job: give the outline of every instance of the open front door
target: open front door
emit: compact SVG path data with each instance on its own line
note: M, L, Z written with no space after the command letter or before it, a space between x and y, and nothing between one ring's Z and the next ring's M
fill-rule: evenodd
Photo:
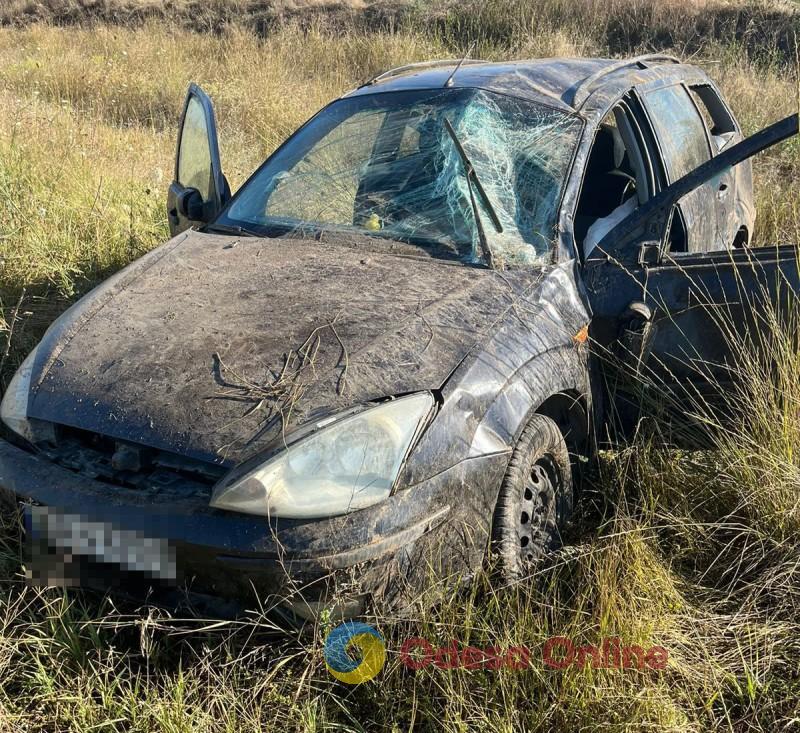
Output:
M704 419L722 421L733 412L731 388L743 359L757 352L774 323L795 324L788 316L800 291L797 245L690 253L670 252L670 243L680 234L681 223L674 214L679 199L733 165L798 132L796 115L773 125L730 148L662 191L607 234L584 265L584 278L593 312L592 335L613 394L618 426L626 433L644 413L659 408L682 419L666 421L673 429L671 440L696 446Z
M191 226L206 223L213 219L231 195L221 167L215 117L211 101L199 86L191 84L188 91L179 128L174 177L168 191L167 209L170 231L173 236Z

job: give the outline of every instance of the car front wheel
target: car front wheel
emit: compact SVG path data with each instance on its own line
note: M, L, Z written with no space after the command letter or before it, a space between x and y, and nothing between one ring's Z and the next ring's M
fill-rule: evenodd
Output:
M561 534L571 514L573 494L573 481L567 445L556 423L546 416L537 414L532 417L518 439L500 490L493 520L492 535L492 553L501 576L508 581L523 577L525 566L561 545Z

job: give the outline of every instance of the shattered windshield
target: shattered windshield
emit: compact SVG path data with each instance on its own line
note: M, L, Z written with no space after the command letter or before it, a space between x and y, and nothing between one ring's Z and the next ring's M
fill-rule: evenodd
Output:
M542 105L476 89L442 89L357 96L336 101L310 121L250 179L218 221L222 224L260 229L277 236L301 230L352 232L408 243L426 250L430 256L457 259L470 264L484 262L475 215L476 207L494 262L504 265L540 264L550 261L562 190L581 124L577 118ZM502 227L499 233L481 197L471 197L465 162L444 122L449 121Z

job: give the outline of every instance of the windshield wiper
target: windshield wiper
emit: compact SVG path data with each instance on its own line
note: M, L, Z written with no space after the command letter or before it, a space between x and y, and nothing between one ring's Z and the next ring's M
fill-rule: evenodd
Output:
M478 192L493 224L496 231L502 233L503 229L496 211L483 187L471 162L458 138L454 128L448 119L444 117L444 126L451 138L464 166L471 205L476 223L480 245L489 266L493 267L493 259L483 227L477 202L474 195L474 189Z
M205 227L206 231L216 232L220 233L233 234L241 236L263 237L266 235L237 225L231 225L216 223Z

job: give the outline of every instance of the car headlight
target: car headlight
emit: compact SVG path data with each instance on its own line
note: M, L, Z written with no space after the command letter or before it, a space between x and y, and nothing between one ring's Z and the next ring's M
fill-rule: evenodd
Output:
M308 436L301 438L286 449L244 475L236 472L216 486L210 502L211 507L258 515L292 518L319 518L348 513L380 502L389 496L402 464L416 435L433 407L433 396L428 393L419 393L384 403L326 425Z
M27 407L34 361L37 349L35 347L32 352L28 355L13 377L0 405L0 418L6 426L16 434L31 442L35 442L36 438L35 429L27 417Z

